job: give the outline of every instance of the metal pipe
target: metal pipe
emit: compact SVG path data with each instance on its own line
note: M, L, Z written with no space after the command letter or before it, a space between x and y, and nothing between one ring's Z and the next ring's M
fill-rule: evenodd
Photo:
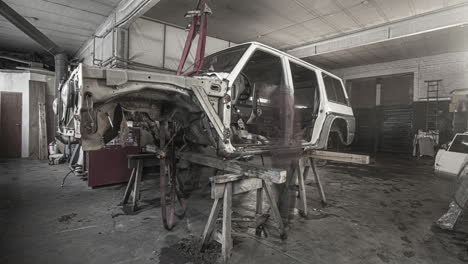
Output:
M7 56L0 55L0 59L3 59L12 61L20 63L25 64L31 65L32 63L31 61L27 61L11 57Z

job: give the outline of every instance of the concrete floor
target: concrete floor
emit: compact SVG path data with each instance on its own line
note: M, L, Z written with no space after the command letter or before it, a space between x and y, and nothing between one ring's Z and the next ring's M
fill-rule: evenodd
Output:
M378 158L378 162L370 166L353 166L332 164L320 169L330 205L321 209L316 189L312 183L307 186L310 215L309 220L298 217L292 220L288 239L283 243L272 229L269 238L257 238L248 233L235 241L231 263L460 263L468 261L467 243L468 235L467 221L463 219L457 225L456 232L443 232L432 226L433 222L446 211L454 185L449 181L437 178L433 175L430 161L388 155ZM0 263L197 263L177 250L182 250L179 241L201 235L211 204L207 188L195 192L190 198L186 218L178 221L174 231L168 232L162 226L156 180L147 179L143 187L142 199L147 203L137 215L124 215L118 205L126 186L117 185L94 189L88 188L84 182L72 175L64 188L60 188L61 180L67 171L65 165L50 166L45 162L26 160L1 160L0 168ZM249 211L253 206L243 204L243 209Z

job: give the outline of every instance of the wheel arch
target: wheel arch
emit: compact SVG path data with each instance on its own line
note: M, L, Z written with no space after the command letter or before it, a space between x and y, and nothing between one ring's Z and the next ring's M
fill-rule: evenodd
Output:
M337 133L340 140L343 145L350 145L354 138L355 128L355 120L354 116L343 115L334 113L330 113L326 118L323 127L319 140L317 147L319 149L323 149L326 147L330 134Z

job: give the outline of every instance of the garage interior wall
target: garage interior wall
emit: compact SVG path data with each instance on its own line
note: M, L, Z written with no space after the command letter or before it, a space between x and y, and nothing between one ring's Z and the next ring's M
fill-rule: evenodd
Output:
M22 108L21 117L22 121L21 128L21 157L28 157L29 153L29 84L30 74L25 72L14 72L2 71L0 74L0 92L4 91L9 92L18 92L22 94Z
M411 141L414 134L413 127L413 110L412 106L413 78L413 73L402 74L347 80L347 86L348 94L356 119L356 137L352 146L354 150L370 153L375 152L386 152L409 153L412 146Z
M39 95L41 101L46 103L46 110L47 134L48 142L50 142L54 139L55 127L55 122L52 107L54 96L54 77L53 73L49 74L41 74L22 71L11 71L5 70L0 72L0 92L18 92L22 94L21 133L21 157L25 158L30 157L31 149L35 154L34 147L31 143L31 136L36 138L37 134L30 128L35 124L37 124L36 119L33 120L31 116L35 113L31 107L32 105L36 106L38 102L37 100ZM40 91L33 90L36 92L31 93L31 89L39 89ZM38 142L33 140L32 144L36 144ZM30 97L34 94L34 99Z
M359 66L333 70L333 72L345 80L381 76L404 73L414 73L414 79L413 101L418 101L425 100L427 96L426 89L426 85L425 81L442 79L439 91L439 97L448 97L450 92L457 89L467 89L466 85L468 82L468 52L458 52L454 53L448 53L411 59Z
M369 153L381 151L409 153L412 147L411 138L420 129L425 130L426 124L427 81L434 80L442 80L439 87L438 126L440 142L445 143L452 137L451 132L453 116L449 111L449 100L450 92L459 89L467 89L468 77L468 52L455 52L404 60L352 67L335 70L333 72L344 79L347 85L356 119L356 136L352 149ZM378 83L380 83L380 107L377 101L376 96ZM391 78L391 76L406 76L405 78ZM409 89L407 91L407 85L412 85ZM409 78L413 78L411 84ZM408 77L410 73L412 77Z
M131 24L128 30L128 68L144 70L158 70L162 69L172 71L176 70L183 50L188 32L180 28L144 18L140 18ZM82 59L84 64L91 65L107 66L104 64L112 59L114 51L116 45L114 40L116 35L114 31L104 36L94 37L94 45L87 46L81 53L76 55L77 58ZM207 55L226 48L232 45L231 42L208 36L206 42L206 49L205 54ZM187 59L186 68L193 64L196 51L197 36L193 42L191 51Z

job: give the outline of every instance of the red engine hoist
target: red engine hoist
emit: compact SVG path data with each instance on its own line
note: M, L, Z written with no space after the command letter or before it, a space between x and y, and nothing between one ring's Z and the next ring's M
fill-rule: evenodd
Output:
M169 129L169 125L167 121L160 124L160 154L158 158L160 162L160 180L161 200L162 218L164 227L169 231L174 227L175 205L176 198L178 199L182 210L180 217L185 214L185 203L182 194L177 186L180 182L177 177L174 137L177 133L174 122L171 123L173 129ZM206 0L198 0L196 10L190 11L185 14L185 17L191 17L192 19L182 55L177 71L177 75L181 75L184 66L190 51L192 43L198 33L199 37L193 70L185 74L189 76L199 71L204 61L207 26L207 16L212 13L210 9L206 4ZM170 203L166 204L166 178L168 178L170 187L169 193L170 199ZM166 142L166 138L170 138L169 142ZM169 204L169 212L166 211Z
M192 43L198 33L199 36L194 64L192 71L185 74L189 76L199 71L204 62L207 27L207 16L213 13L206 3L206 0L198 0L198 2L195 10L190 11L185 14L185 17L191 17L192 20L189 26L189 32L185 44L183 52L181 57L177 71L177 75L181 75L184 66L191 49Z

